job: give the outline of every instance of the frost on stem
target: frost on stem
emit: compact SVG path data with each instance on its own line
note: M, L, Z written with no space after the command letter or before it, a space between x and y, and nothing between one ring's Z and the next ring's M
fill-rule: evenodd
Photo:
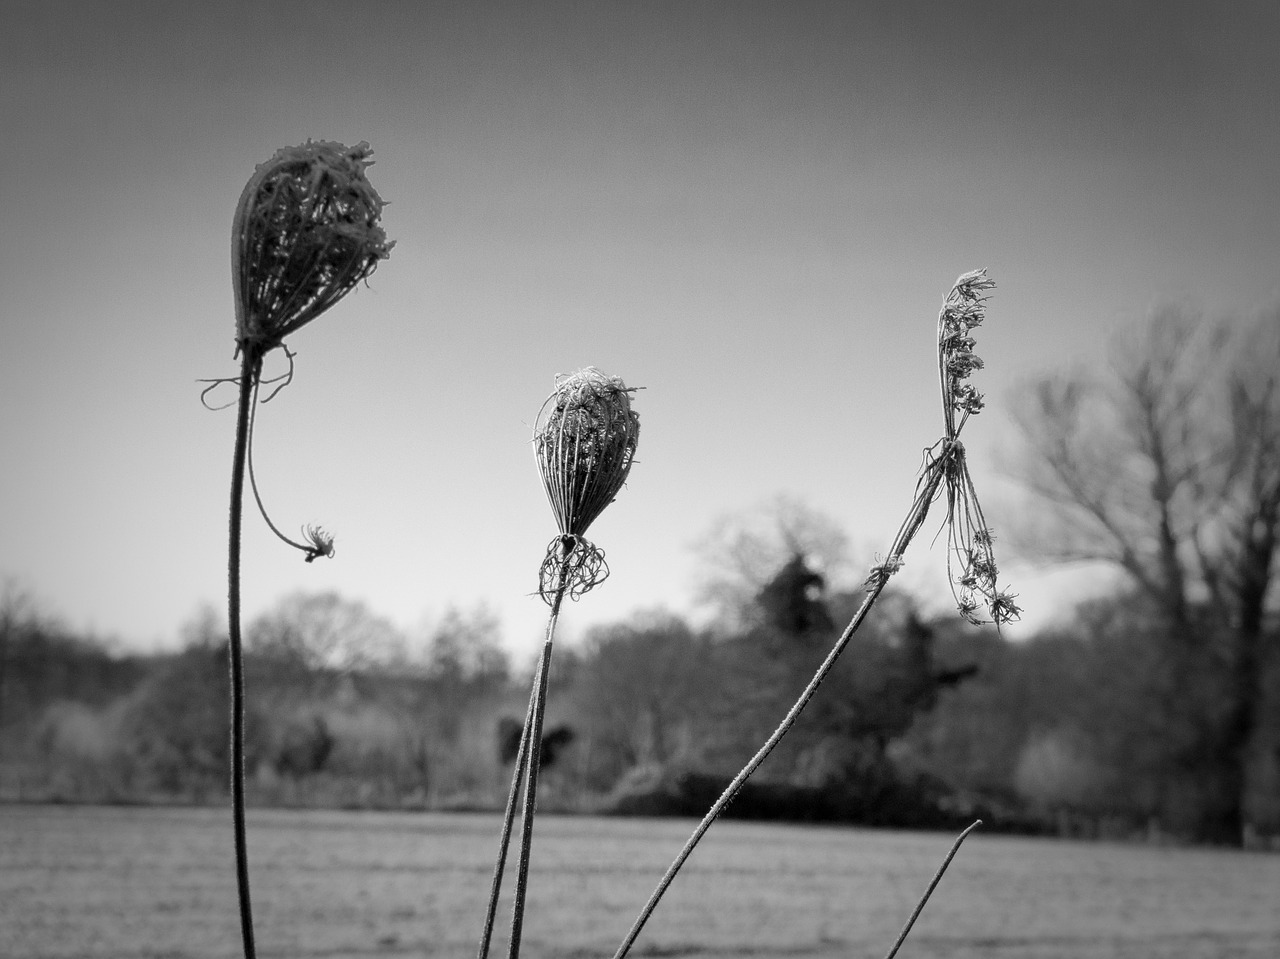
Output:
M535 425L533 440L538 469L561 534L551 542L540 569L539 595L551 605L562 590L575 600L605 579L609 571L602 552L585 538L587 528L614 499L628 477L638 440L639 417L631 407L630 393L635 392L619 378L608 376L592 366L557 377L555 389L544 403Z

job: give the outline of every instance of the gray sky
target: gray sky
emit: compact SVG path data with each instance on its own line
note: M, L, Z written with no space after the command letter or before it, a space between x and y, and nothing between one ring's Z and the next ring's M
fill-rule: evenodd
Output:
M246 179L277 148L311 138L371 142L394 250L369 283L289 341L298 355L295 383L260 412L256 463L267 504L283 529L318 521L337 534L337 559L307 565L246 516L245 600L250 617L293 589L336 589L411 629L451 604L491 603L513 649L532 646L546 610L529 592L554 525L532 463L529 427L556 374L592 363L636 386L643 434L629 486L591 530L614 575L562 617L569 633L642 607L690 608L697 572L691 547L718 516L788 493L831 517L849 532L859 562L886 548L909 503L922 450L940 436L932 337L941 300L959 273L985 266L999 285L978 343L989 407L965 432L976 479L998 536L1018 512L992 464L1017 448L1001 406L1018 378L1103 355L1108 331L1165 300L1185 299L1212 312L1258 310L1280 294L1280 6L1273 2L635 3L58 3L5 3L0 45L0 415L0 575L15 576L68 623L144 647L170 645L201 602L222 606L233 411L205 412L196 379L235 374L229 258L230 217ZM922 538L909 554L903 581L936 591L942 556ZM1043 616L1053 590L1005 556L1006 577Z

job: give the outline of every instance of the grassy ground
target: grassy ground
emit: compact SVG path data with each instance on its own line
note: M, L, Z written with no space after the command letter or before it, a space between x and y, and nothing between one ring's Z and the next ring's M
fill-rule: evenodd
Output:
M900 955L907 957L1070 959L1274 958L1280 954L1280 856L984 836L968 839ZM0 806L0 954L7 959L67 959L83 957L203 959L239 956L229 814L222 809ZM272 811L251 811L249 840L262 959L474 956L499 825L496 816ZM633 954L859 958L882 956L951 842L951 836L728 822L715 825L668 893ZM693 826L690 821L548 817L539 820L524 957L610 957L665 866Z

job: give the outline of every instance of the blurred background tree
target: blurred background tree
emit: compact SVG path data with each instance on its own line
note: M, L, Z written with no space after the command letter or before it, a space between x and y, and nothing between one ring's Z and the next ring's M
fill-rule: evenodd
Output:
M782 495L753 508L727 513L718 518L693 547L700 571L698 599L713 611L715 629L738 630L756 625L764 611L758 602L760 593L789 559L801 558L807 569L826 581L847 566L848 538L832 519L793 496Z
M1011 405L1027 446L1019 477L1036 501L1038 520L1023 538L1043 560L1103 562L1123 572L1133 586L1128 609L1117 605L1094 611L1093 630L1140 632L1149 651L1118 669L1144 668L1141 702L1162 718L1160 774L1154 811L1170 824L1211 842L1240 843L1251 815L1250 776L1270 776L1265 767L1277 762L1267 714L1275 709L1276 628L1269 601L1280 539L1280 308L1249 321L1212 320L1183 309L1165 308L1114 342L1110 369L1056 374L1029 383Z

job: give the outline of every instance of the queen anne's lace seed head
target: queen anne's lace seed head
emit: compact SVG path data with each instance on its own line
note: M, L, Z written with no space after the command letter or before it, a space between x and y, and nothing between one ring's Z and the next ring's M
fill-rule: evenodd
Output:
M366 177L372 151L366 142L352 147L329 141L308 141L302 145L279 150L271 160L259 165L243 191L233 220L232 260L238 347L261 355L280 345L284 338L322 313L373 272L379 260L386 258L392 246L379 223L384 203Z
M619 378L607 376L592 366L557 378L555 389L545 402L535 425L533 441L539 471L561 535L550 545L540 573L540 592L549 603L562 585L574 599L609 575L602 553L585 539L584 532L617 495L627 479L638 441L639 417L631 407L630 389Z
M581 536L615 497L628 477L638 440L639 418L630 405L630 390L620 378L607 376L592 366L557 378L556 388L544 404L534 431L535 453L546 492L562 534Z

